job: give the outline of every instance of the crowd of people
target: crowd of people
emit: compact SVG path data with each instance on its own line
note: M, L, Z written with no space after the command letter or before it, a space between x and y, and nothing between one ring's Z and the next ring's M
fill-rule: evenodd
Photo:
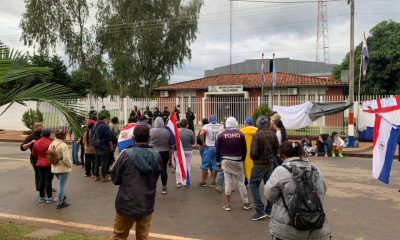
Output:
M235 181L245 211L255 208L250 220L257 221L270 217L269 230L274 239L330 239L330 230L323 209L322 204L326 189L325 181L322 172L310 163L307 158L311 141L305 139L300 142L290 142L279 114L275 113L269 118L260 115L254 123L251 117L245 118L245 126L240 129L237 119L230 117L220 124L214 115L201 120L203 125L195 136L194 127L195 114L189 108L184 119L180 119L179 104L174 110L174 114L179 123L179 133L186 161L186 182L179 182L181 171L175 171L176 188L193 186L190 172L193 149L198 149L201 157L199 187L211 187L226 196L222 207L226 211L233 211L231 197ZM161 176L161 194L167 194L168 168L173 161L175 141L174 135L166 127L171 114L166 106L161 113L157 107L153 113L147 107L143 114L135 106L130 115L127 126L133 124L133 136L131 145L120 150L116 161L114 157L121 131L118 118L114 117L110 119L110 114L104 107L98 114L92 107L83 135L77 136L71 135L72 153L65 142L67 133L61 129L56 131L54 140L50 139L51 132L37 122L34 127L34 131L21 145L21 150L31 149L31 162L35 172L36 189L39 193L38 202L57 203L57 209L68 207L65 192L68 176L73 164L82 166L85 170L85 177L93 177L95 181L107 182L111 180L119 188L115 203L116 211L113 239L126 239L132 226L136 224L136 239L147 239L154 206L158 178ZM314 184L305 186L319 195L298 196L299 181L295 182L295 177L304 178L305 183L309 180L308 175ZM308 208L306 215L315 214L315 218L300 218L306 210L300 206L295 207L300 197L306 197L311 204ZM333 143L332 155L337 154L341 158L342 140L336 134L332 134ZM329 147L324 136L319 136L316 153L323 152L326 157ZM50 164L46 158L51 149L59 160L57 164ZM52 179L55 174L58 181L57 197L53 197ZM264 187L265 202L260 191L260 186L263 181ZM249 187L254 203L251 202L247 191ZM81 158L77 156L81 148ZM299 218L302 222L298 225Z

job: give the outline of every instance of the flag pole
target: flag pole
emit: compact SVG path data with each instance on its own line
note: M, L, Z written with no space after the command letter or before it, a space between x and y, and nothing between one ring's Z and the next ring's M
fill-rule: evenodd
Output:
M265 66L264 63L264 53L262 53L262 67L263 65L262 73L262 77L261 82L262 80L261 95L261 105L264 104L264 78L265 80L264 71Z
M273 71L271 75L272 91L272 106L271 106L273 110L274 102L274 86L275 88L274 84L275 86L274 82L275 78L274 80L274 73L275 63L274 61L275 57L275 53L273 53L273 60L272 58L273 64Z

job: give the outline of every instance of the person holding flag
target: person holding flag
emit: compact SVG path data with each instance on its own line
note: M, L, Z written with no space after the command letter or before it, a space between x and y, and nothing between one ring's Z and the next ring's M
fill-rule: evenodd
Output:
M165 194L167 193L167 181L168 179L167 168L169 157L169 152L172 147L175 143L173 136L169 130L164 126L163 118L157 117L154 122L154 127L150 131L150 145L158 151L161 157L162 161L161 177L162 185L162 193Z
M170 116L170 118L168 122L167 127L171 132L175 139L175 149L173 152L174 158L177 160L175 173L176 177L176 185L179 189L183 185L190 186L190 161L191 161L193 145L195 144L195 137L193 132L188 129L188 122L185 118L181 122L182 129L180 127L178 131L176 115L174 111Z

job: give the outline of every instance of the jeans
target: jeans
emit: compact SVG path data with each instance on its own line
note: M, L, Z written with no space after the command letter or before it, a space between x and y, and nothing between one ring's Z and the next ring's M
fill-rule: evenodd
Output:
M85 174L88 176L95 175L95 154L85 154Z
M57 204L58 206L64 203L65 189L68 177L68 173L55 173L55 175L57 178L59 182L58 191L58 199Z
M100 150L96 149L95 160L95 168L94 170L95 176L99 177L100 176L99 171L101 165L101 173L103 177L106 177L108 173L108 167L109 155L109 151Z
M43 198L45 197L45 191L48 198L52 198L52 183L53 175L51 172L51 167L49 166L47 167L37 167L37 170L38 168L40 178L39 179L39 189L40 197Z
M162 163L161 178L162 184L163 186L167 185L168 176L167 171L167 167L169 159L169 151L161 151L159 153L161 157Z
M222 187L224 187L225 179L224 171L219 167L219 170L217 172L217 186Z
M270 214L272 209L272 202L268 201L267 204L266 208L264 210L264 204L262 200L261 199L259 187L261 183L261 181L264 181L264 184L268 181L273 171L273 166L269 167L253 166L252 170L249 185L250 183L250 188L252 193L255 204L255 208L258 213L265 214L265 213Z
M80 145L76 142L78 141L73 140L72 143L72 160L74 164L80 164L80 162L78 156L79 149Z
M81 139L80 149L81 147L80 156L80 160L82 165L85 165L85 151L83 143L82 145L82 141Z
M152 214L150 214L144 217L140 218L131 218L125 217L121 215L117 212L116 214L114 226L113 240L125 240L128 238L130 229L132 228L135 223L136 225L135 231L136 239L137 240L147 240L149 239L149 235L150 225L152 218Z
M35 185L36 191L39 191L39 183L40 179L39 172L36 166L37 160L34 156L30 155L30 160L32 167L34 171L35 179Z

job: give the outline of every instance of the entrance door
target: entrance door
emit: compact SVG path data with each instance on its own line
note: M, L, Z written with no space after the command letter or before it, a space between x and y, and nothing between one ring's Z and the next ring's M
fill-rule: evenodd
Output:
M241 97L237 96L235 97L213 97L209 99L209 103L211 107L211 110L210 115L212 114L216 115L218 122L225 122L226 118L231 117L235 117L240 124L244 121L246 114L246 102L244 97Z

